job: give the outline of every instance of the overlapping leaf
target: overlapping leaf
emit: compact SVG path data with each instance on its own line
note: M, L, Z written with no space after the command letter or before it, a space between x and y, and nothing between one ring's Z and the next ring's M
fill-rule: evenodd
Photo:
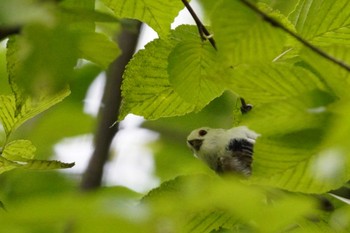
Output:
M266 64L262 63L251 65L245 65L237 67L234 71L233 76L230 80L230 85L231 89L253 104L258 104L281 100L297 96L303 93L317 89L323 90L327 90L328 87L322 82L311 72L301 67L294 66L289 64L277 63Z
M56 169L69 168L75 165L72 163L64 163L59 161L51 160L37 160L33 159L35 155L36 147L28 140L14 140L5 145L5 147L2 151L0 158L0 173L11 170L17 168L21 168L35 170L45 170Z
M125 117L126 114L131 113L141 115L148 119L156 119L162 117L179 116L203 108L208 102L193 100L196 102L192 103L181 97L175 90L169 81L168 68L168 57L174 47L179 43L183 41L192 41L196 39L200 41L196 27L192 26L182 26L173 31L168 39L158 39L148 44L144 50L139 51L128 65L123 77L122 94L124 98L122 106L121 118ZM188 64L188 69L198 69L199 63L193 64ZM203 90L192 90L198 93ZM215 98L213 96L205 98ZM213 59L210 57L204 59ZM198 86L198 83L192 84ZM210 93L205 93L209 95Z
M105 35L97 33L82 33L80 36L79 50L82 57L95 63L101 66L102 68L107 69L109 64L118 56L119 56L120 52L117 44L108 39Z
M6 145L2 153L3 157L9 160L21 161L22 162L27 161L34 158L34 156L36 149L34 145L28 140L14 140L16 141L12 141L7 144Z
M116 16L122 18L128 18L137 19L148 24L151 27L162 37L167 35L170 31L170 25L173 21L175 17L178 13L180 9L184 7L181 1L173 0L103 0L107 7L113 10Z
M176 220L181 232L207 233L224 229L231 230L239 232L243 229L249 229L249 232L276 232L294 222L304 213L311 212L312 200L307 198L288 196L283 193L276 194L270 201L275 204L271 205L263 201L268 195L268 191L259 189L255 187L238 183L236 179L218 180L205 175L201 176L196 176L178 177L174 180L165 182L158 188L150 192L143 200L147 205L153 206L153 208L160 216L169 215ZM280 217L286 210L289 214L283 218ZM267 225L264 216L269 215L269 221ZM165 205L170 198L172 202ZM180 207L177 203L183 203Z
M321 80L328 85L329 89L339 98L346 96L349 90L349 81L350 73L346 70L338 65L335 64L324 58L319 57L318 55L308 49L302 49L300 55L303 60L307 62L312 68L312 69L319 78ZM336 45L331 45L333 46L321 47L331 55L342 61L346 63L350 63L350 58L349 56L350 48Z
M41 101L41 99L50 98L65 89L72 74L77 57L75 38L71 33L61 27L51 29L45 25L36 24L26 27L23 36L11 38L8 43L7 60L7 64L9 76L9 82L15 96L17 108L24 104L28 96L34 101Z
M350 162L345 153L337 147L331 148L323 148L320 143L324 140L325 135L325 131L318 129L312 130L304 130L286 135L267 138L262 137L256 147L256 154L254 165L254 171L260 184L265 184L293 191L308 193L324 193L331 190L336 189L343 185L350 177L348 169Z
M144 51L139 51L129 64L124 75L123 80L122 93L124 100L122 105L121 118L125 117L127 113L132 113L143 116L147 119L156 119L160 117L182 115L194 110L196 106L185 102L174 90L169 83L167 71L167 59L172 46L168 43L160 40L155 40L147 45Z
M253 63L257 61L271 61L283 51L285 36L281 31L277 30L272 26L266 22L239 1L222 0L220 4L217 5L212 15L212 23L213 31L219 52L224 56L223 62L231 65L235 65L245 63ZM280 15L281 19L284 16Z
M20 105L17 110L15 97L13 95L5 96L0 96L0 119L4 127L7 138L10 134L10 133L23 123L29 119L42 112L46 110L52 106L63 100L70 92L67 88L58 93L54 96L48 96L40 100L40 102L35 101L33 102L30 98L25 100L25 102Z
M312 43L316 45L333 45L335 44L350 45L350 18L348 13L350 10L350 3L346 0L326 0L322 1L308 0L300 0L298 3L294 11L289 17L295 26L299 34Z
M221 94L226 88L226 83L225 76L222 76L214 72L214 68L216 64L217 60L216 52L212 46L208 43L203 43L199 40L193 41L186 41L177 44L170 54L168 60L169 64L168 67L169 79L176 92L185 100L191 103L195 103L196 105L205 104Z

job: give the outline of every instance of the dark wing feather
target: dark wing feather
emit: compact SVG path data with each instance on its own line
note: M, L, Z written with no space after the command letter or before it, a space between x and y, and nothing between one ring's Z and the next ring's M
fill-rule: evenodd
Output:
M251 166L253 159L253 150L254 144L245 139L239 138L237 139L231 139L226 149L229 153L228 152L229 156L218 157L217 166L216 172L220 173L234 173L241 174L248 177L251 173Z

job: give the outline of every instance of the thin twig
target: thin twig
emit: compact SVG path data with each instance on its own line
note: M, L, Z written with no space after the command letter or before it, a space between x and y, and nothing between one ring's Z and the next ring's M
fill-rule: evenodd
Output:
M348 71L350 71L350 66L342 61L330 55L324 51L319 48L318 48L294 32L290 30L283 25L279 22L262 11L255 5L247 0L240 0L240 1L255 12L262 16L265 21L269 22L272 26L277 27L281 29L296 39L304 45L319 55L339 66L347 70Z
M197 26L200 36L203 41L208 40L210 40L209 41L213 47L217 50L216 46L215 41L213 38L213 35L209 33L209 32L200 20L193 9L192 8L187 1L188 0L182 0L183 3L187 9L190 13L194 20Z

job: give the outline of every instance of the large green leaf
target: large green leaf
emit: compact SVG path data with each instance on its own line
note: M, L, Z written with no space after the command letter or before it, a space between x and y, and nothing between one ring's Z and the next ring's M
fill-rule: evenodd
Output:
M319 56L312 51L308 49L302 49L300 55L300 57L311 67L307 67L311 70L318 76L320 80L327 84L330 90L339 98L346 96L349 90L349 80L350 74L348 71L326 59ZM349 51L350 53L350 48L336 45L324 47L320 47L338 59L348 63L350 62Z
M0 119L3 125L7 138L11 133L11 132L21 125L24 122L40 113L61 101L68 95L69 95L70 91L66 88L54 96L47 96L46 98L42 98L39 102L34 100L33 102L31 98L27 98L24 103L21 103L18 107L15 100L15 98L13 95L5 96L0 96Z
M277 135L281 135L305 129L316 128L321 128L326 126L331 115L327 108L327 106L335 100L332 96L325 92L314 90L296 96L280 99L282 100L262 104L255 106L252 111L243 118L241 124L247 125L260 133L264 136Z
M348 169L350 162L346 155L341 150L330 148L324 148L320 145L325 133L321 130L305 130L285 135L266 138L262 137L256 145L255 159L253 165L253 169L256 180L259 184L270 185L295 192L312 193L324 193L331 190L336 189L343 185L350 177Z
M269 65L264 64L244 65L238 67L233 71L233 76L230 80L230 86L233 91L241 95L248 101L254 104L266 103L274 101L278 101L285 100L290 97L297 96L303 93L317 89L323 90L327 90L327 87L324 82L320 81L319 78L309 71L301 67L294 66L286 63L273 63Z
M169 65L168 66L169 79L176 92L185 100L191 103L195 103L196 105L205 104L221 94L226 88L225 76L218 75L213 70L216 64L217 58L215 49L208 43L203 43L198 39L194 41L185 41L177 44L170 54L168 58Z
M23 30L23 35L10 39L8 46L7 58L9 78L10 85L16 97L17 106L29 96L39 100L60 91L65 88L73 72L73 68L77 59L77 53L75 36L62 26L58 26L53 28L43 24L33 24L26 26Z
M0 21L4 27L6 25L11 27L25 24L32 21L48 22L54 19L51 12L52 8L48 7L48 4L38 4L38 2L30 0L13 0L11 1L2 1L0 9Z
M170 31L170 25L173 21L178 12L184 7L181 1L175 0L103 0L107 7L113 10L116 16L122 18L130 18L137 19L148 24L151 27L162 37L167 35Z
M132 113L143 116L147 119L156 119L161 117L181 115L185 114L194 110L195 106L187 103L176 93L169 83L167 71L167 58L171 48L170 44L160 40L155 40L146 46L145 50L139 51L130 63L129 63L123 78L122 93L123 97L124 97L122 105L121 118L125 117L127 113Z
M350 37L350 20L348 12L350 11L350 4L348 0L325 0L321 1L307 0L300 0L297 5L293 13L289 16L290 19L296 27L298 33L307 40L316 45L332 45L336 44L349 45Z
M45 170L56 169L69 168L75 165L72 163L65 163L58 161L43 160L39 160L33 159L35 154L36 148L30 141L26 140L15 140L7 143L1 153L0 160L0 173L11 170L17 168L22 168L34 170Z
M226 179L216 178L204 175L198 175L196 176L188 176L178 177L173 180L165 182L158 188L151 191L142 201L148 206L152 206L157 216L168 217L176 221L176 225L179 229L177 232L206 233L219 231L225 229L231 232L243 232L243 228L249 232L278 232L290 224L296 224L299 217L303 213L312 212L312 200L307 198L294 196L289 196L281 192L276 192L269 190L243 184L236 179ZM283 218L279 217L285 212L289 214ZM262 201L268 199L268 202Z
M108 39L108 37L102 34L98 33L81 33L80 36L79 50L82 57L95 63L101 66L102 68L107 69L109 65L120 53L119 49L117 44Z
M22 161L20 162L27 161L34 158L34 153L35 155L36 148L32 143L31 141L27 140L14 140L16 141L12 141L7 144L6 145L2 153L3 157L9 160Z
M125 117L127 113L132 113L143 116L147 119L156 119L162 117L179 116L200 109L204 107L203 103L190 103L182 98L174 89L169 82L168 69L168 58L170 53L175 46L182 41L197 39L200 41L196 27L192 26L183 26L178 28L166 39L157 39L146 45L145 49L138 52L129 63L124 74L123 79L122 91L123 99L121 114L120 118Z
M222 0L220 4L218 4L212 14L212 24L214 37L217 42L218 51L222 54L224 58L223 62L231 65L235 65L245 63L253 63L258 61L263 62L270 62L280 54L282 53L285 39L285 34L268 23L266 22L258 15L239 1ZM284 18L281 14L279 17Z

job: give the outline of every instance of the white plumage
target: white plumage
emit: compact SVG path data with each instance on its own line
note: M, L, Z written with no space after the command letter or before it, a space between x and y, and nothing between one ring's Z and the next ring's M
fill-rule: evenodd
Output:
M253 146L256 140L259 135L245 126L240 126L229 129L215 129L207 127L203 127L192 131L187 138L187 143L194 153L196 157L205 162L208 166L219 174L233 172L231 173L241 174L248 177L251 173L251 165L253 157Z

